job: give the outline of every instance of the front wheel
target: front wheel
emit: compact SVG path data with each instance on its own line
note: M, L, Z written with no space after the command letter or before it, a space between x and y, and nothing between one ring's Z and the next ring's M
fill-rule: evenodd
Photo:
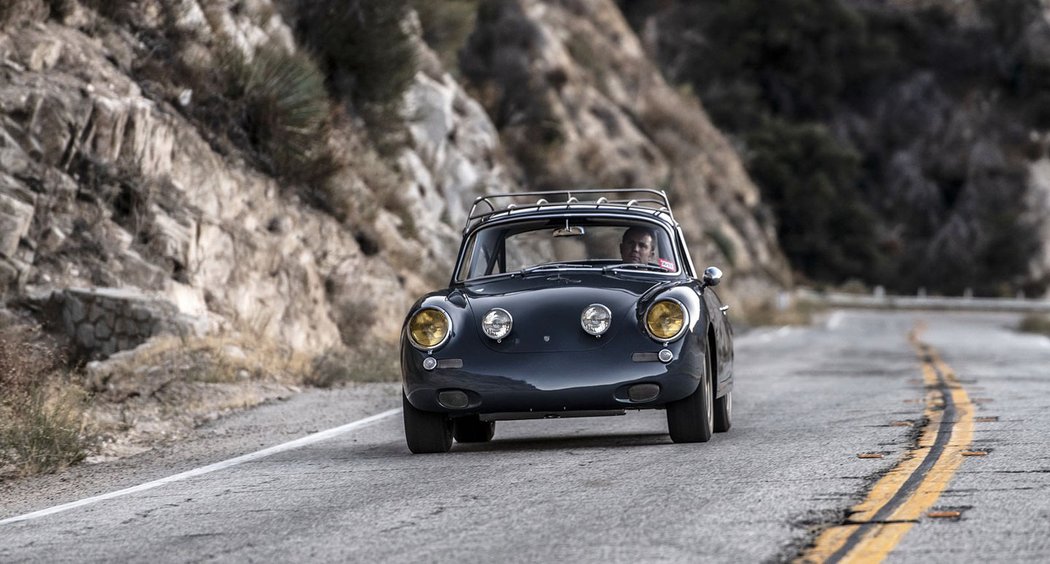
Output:
M689 396L681 400L668 404L666 408L669 434L673 442L678 443L706 442L710 439L714 425L713 397L711 379L710 355L706 355L705 370L697 389Z
M412 406L403 393L403 411L406 442L411 452L415 454L448 452L452 444L452 420L444 414L422 411Z
M732 423L731 419L732 413L732 391L725 393L722 397L716 399L714 405L714 431L719 433L728 431Z

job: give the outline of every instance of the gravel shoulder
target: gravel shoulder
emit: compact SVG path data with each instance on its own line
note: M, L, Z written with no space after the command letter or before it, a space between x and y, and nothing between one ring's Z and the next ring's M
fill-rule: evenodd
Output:
M157 443L151 450L127 457L91 464L83 464L55 474L34 476L0 483L0 518L5 518L133 486L300 438L309 434L348 423L400 405L400 386L396 383L352 384L334 389L311 389L284 399L273 400L254 408L238 412L201 426L181 440Z

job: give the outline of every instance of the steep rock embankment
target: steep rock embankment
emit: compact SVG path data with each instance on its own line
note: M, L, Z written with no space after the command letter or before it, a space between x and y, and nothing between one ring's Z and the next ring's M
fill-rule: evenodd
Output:
M143 0L132 11L105 2L20 0L21 17L9 18L0 34L0 288L8 300L44 314L50 310L87 356L104 356L161 332L232 330L278 341L308 354L365 342L394 344L405 309L416 296L447 280L470 201L483 193L566 187L654 187L668 190L700 265L717 264L726 268L737 303L758 304L791 279L763 207L733 148L711 124L697 101L668 87L649 60L613 2L483 2L477 28L461 59L470 86L463 88L419 38L419 23L412 12L404 22L418 53L418 69L402 97L403 144L380 156L364 123L332 98L330 118L318 129L333 167L320 189L308 178L283 176L257 138L243 106L214 106L223 93L217 72L305 54L296 37L295 2L182 0ZM82 311L82 304L130 296L128 308L152 299L151 312L172 311L179 323L160 323L150 318L132 330L114 308ZM509 16L511 27L523 25L525 44L499 28Z
M498 135L482 109L434 62L418 73L406 96L410 143L397 158L405 173L393 173L349 124L331 134L338 151L357 154L354 164L339 171L332 180L350 192L352 216L343 222L307 204L288 186L255 168L249 160L214 143L214 134L186 117L195 92L177 85L140 84L134 69L151 55L151 46L93 10L77 5L64 19L11 25L0 33L0 260L0 285L8 298L33 297L73 287L138 288L173 303L181 314L198 317L206 326L248 330L315 353L337 344L374 336L385 342L395 341L403 313L415 296L445 279L455 252L464 203L486 190L513 190L497 157ZM221 42L234 45L249 58L261 44L296 49L290 30L265 0L236 10L188 0L178 3L179 19L171 23L158 16L166 4L146 1L133 24L137 34L177 32L194 37L174 58Z
M460 55L462 70L495 120L508 151L522 163L527 184L533 189L563 189L567 187L652 188L666 189L691 246L698 268L713 263L725 269L731 282L725 291L735 302L753 306L768 300L775 290L790 284L790 272L777 244L772 222L734 149L710 121L697 100L670 87L646 55L639 40L612 0L583 0L544 2L530 0L519 2L490 2L481 9L477 26Z

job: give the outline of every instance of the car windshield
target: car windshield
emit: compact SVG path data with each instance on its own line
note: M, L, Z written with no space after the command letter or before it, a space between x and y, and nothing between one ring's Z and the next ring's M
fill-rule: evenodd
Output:
M666 229L654 223L590 219L577 217L508 224L482 229L472 235L465 248L465 254L457 272L457 281L463 281L500 274L527 274L567 269L597 269L604 272L653 272L667 274L676 273L680 270L671 239Z

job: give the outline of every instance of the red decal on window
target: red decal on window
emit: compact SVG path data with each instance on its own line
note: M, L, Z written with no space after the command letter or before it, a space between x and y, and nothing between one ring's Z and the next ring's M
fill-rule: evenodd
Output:
M674 271L675 269L674 263L668 260L663 258L658 258L658 266L666 270L670 271Z

